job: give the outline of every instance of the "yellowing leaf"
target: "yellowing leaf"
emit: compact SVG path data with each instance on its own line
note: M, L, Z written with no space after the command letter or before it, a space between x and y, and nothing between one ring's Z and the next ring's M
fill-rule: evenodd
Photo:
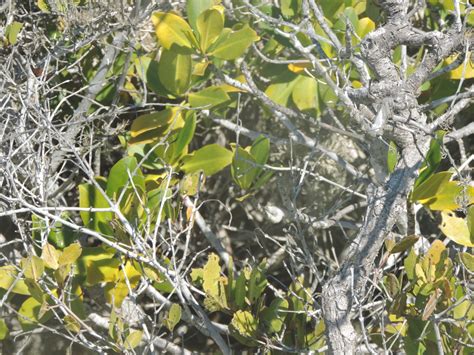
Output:
M357 26L357 33L360 38L364 38L368 33L374 30L375 30L375 24L370 18L366 17L359 19Z
M134 330L129 334L125 340L124 345L125 349L130 350L136 348L140 343L143 336L143 332L138 330Z
M82 249L79 243L73 243L64 249L61 255L59 256L58 261L59 266L69 265L74 263L78 259L82 252Z
M186 21L179 16L172 13L156 12L152 15L151 19L155 27L156 35L158 39L164 48L183 54L188 54L193 52L193 46L197 43L191 28Z
M131 137L136 137L148 131L162 127L167 127L174 122L178 123L176 128L178 128L182 122L181 112L182 110L178 107L170 107L172 108L167 108L161 111L148 114L140 116L133 121L130 129Z
M3 340L7 338L9 334L9 330L4 320L2 319L0 319L0 340Z
M318 98L317 83L316 79L307 76L301 75L297 80L294 88L292 92L292 99L295 104L301 111L305 110L318 108Z
M12 287L13 283L14 285L11 292L24 295L28 295L30 294L27 286L24 281L18 277L18 270L12 265L8 265L0 267L0 289L8 290Z
M130 262L125 265L125 270L118 269L116 275L116 282L112 282L107 284L104 290L105 296L108 303L113 303L115 307L120 307L122 303L125 298L129 293L129 284L132 289L136 287L140 279L141 275L133 266ZM126 278L129 282L127 284Z
M164 324L171 332L179 322L181 319L181 314L182 312L181 307L179 304L173 303L170 308L168 312L168 314L165 320L164 319Z
M306 68L307 69L312 68L312 64L309 62L305 62L301 63L294 63L288 64L288 68L290 71L295 73L298 74L304 73Z
M81 328L81 326L79 322L76 318L76 317L70 315L66 315L64 318L64 324L66 328L67 329L72 332L75 333L79 333Z
M451 71L449 75L451 80L452 79L458 80L462 78L469 79L474 77L474 63L471 57L471 52L468 52L464 60L458 67ZM445 60L445 64L448 65L455 61L459 55L459 54L452 56Z
M199 15L197 19L197 27L200 37L199 39L201 51L205 54L211 43L212 45L221 33L223 29L224 25L224 20L222 16L218 10L214 9L208 9Z
M43 248L41 257L45 263L47 267L52 268L50 269L56 270L59 266L58 259L61 252L55 249L51 244L47 243L46 243Z
M43 273L44 271L44 265L43 260L38 257L34 255L27 258L23 258L21 262L22 268L23 269L25 278L35 280L35 281L39 279Z
M469 231L468 223L465 218L457 217L453 211L446 210L441 212L442 218L442 222L440 226L439 226L441 230L448 238L461 245L469 247L474 247L474 230Z

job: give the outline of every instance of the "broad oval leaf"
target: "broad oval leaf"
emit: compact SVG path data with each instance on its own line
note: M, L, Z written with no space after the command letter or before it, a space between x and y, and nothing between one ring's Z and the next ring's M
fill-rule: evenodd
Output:
M143 336L143 331L137 330L133 330L127 337L124 342L124 346L126 350L131 350L137 347L140 343Z
M303 75L300 75L296 82L294 89L292 91L292 99L295 104L299 110L317 109L319 105L318 100L317 82L314 78Z
M193 52L193 47L197 44L192 30L188 23L178 15L172 13L154 12L151 18L155 27L156 35L162 46L168 50L173 50L174 52L178 52L182 54L189 54Z
M82 252L82 249L79 243L73 243L64 249L60 256L59 255L58 262L59 266L70 265L76 262L76 261L80 256Z
M12 265L8 265L0 267L0 289L7 290L11 289L11 292L18 294L25 295L30 295L28 288L23 279L20 279L18 275L18 270Z
M218 10L214 9L208 9L199 15L197 21L197 28L200 36L199 39L201 52L205 53L211 44L213 44L222 32L224 25L224 20L221 14Z
M46 266L54 270L56 270L59 266L58 260L59 256L61 253L49 243L46 243L43 248L42 252L41 257L45 263Z
M208 9L212 7L216 2L215 0L187 0L186 3L186 10L189 22L194 31L198 32L197 23L198 16L203 12Z
M157 128L169 126L174 120L178 120L180 115L181 111L178 107L171 107L160 111L140 116L133 121L130 129L131 137L136 137L146 132Z
M204 89L198 92L188 94L189 103L191 107L197 107L205 109L209 109L216 106L231 100L229 96L221 87L212 86Z
M164 321L164 325L171 331L173 331L175 327L179 322L181 319L181 311L182 313L181 307L179 304L173 303L170 308L168 312L168 314L165 320Z
M42 259L34 255L31 256L27 258L22 259L21 263L25 278L30 279L37 281L42 275L44 271L44 263Z
M136 188L145 191L145 182L142 174L140 170L141 169L137 169L137 161L135 157L125 157L117 162L111 169L109 175L107 183L107 195L112 198L118 198L119 191L127 186L131 187L130 179L129 176L132 176L134 185Z
M163 50L159 62L158 73L160 81L166 88L171 93L177 96L184 94L188 89L191 81L192 65L192 60L190 55L184 54L180 54L174 51L167 50Z
M469 247L474 247L474 229L470 229L468 223L467 219L456 216L455 212L447 210L441 212L442 218L442 222L440 226L439 226L441 230L448 238L461 245ZM468 218L473 218L470 216L474 214L474 208L472 205L469 209Z
M252 29L246 25L241 29L237 31L233 32L223 31L220 38L216 41L216 45L212 49L212 50L209 54L218 58L228 60L232 60L237 58L243 55L247 49L251 44L259 39L257 33Z
M52 313L49 309L45 311L41 309L47 307L47 304L42 304L32 297L30 297L24 301L19 310L19 315L18 319L24 331L28 331L36 328L38 323L44 323L52 317Z
M184 163L181 168L187 173L193 173L202 170L206 176L212 175L223 169L231 163L232 159L232 152L225 148L217 144L211 144L199 149L183 159Z

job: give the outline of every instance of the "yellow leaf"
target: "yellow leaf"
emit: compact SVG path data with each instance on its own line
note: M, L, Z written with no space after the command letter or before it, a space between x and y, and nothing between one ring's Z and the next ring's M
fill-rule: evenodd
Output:
M48 243L46 243L43 248L42 252L41 257L44 261L47 267L48 267L55 270L59 267L58 260L60 253L59 251L54 248L55 247Z
M59 266L67 265L72 264L78 259L82 252L82 249L79 243L73 243L64 249L61 255L59 256L58 261Z
M146 132L160 127L167 126L175 114L177 112L170 108L164 110L140 116L133 121L130 131L131 137L136 137L141 134Z
M157 37L163 47L169 50L171 49L182 54L189 54L193 52L193 46L197 46L196 40L191 28L187 22L179 16L172 13L154 12L151 19L155 27Z
M197 21L197 27L200 37L201 50L204 54L212 43L213 44L222 32L224 25L224 20L222 16L218 10L214 9L208 9L199 15Z
M357 28L357 34L358 34L360 38L364 38L368 33L374 30L375 30L375 24L370 18L366 17L364 17L359 20Z
M471 58L471 54L472 53L468 52L465 57L462 63L456 68L450 72L450 79L458 80L462 78L469 79L474 77L474 63ZM445 64L448 65L455 61L459 55L459 54L451 56L445 60ZM464 76L463 74L464 71Z
M469 229L467 220L465 218L457 217L453 211L446 210L441 212L442 218L442 222L440 226L439 226L441 230L448 238L461 245L469 247L474 247L474 229L470 231Z
M304 72L306 68L307 69L312 68L312 64L308 61L309 62L295 63L288 64L288 69L293 72L297 74L300 74Z

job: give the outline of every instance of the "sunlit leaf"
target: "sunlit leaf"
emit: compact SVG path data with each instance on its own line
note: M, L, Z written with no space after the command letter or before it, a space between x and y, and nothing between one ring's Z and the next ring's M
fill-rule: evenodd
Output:
M259 39L257 33L252 29L246 25L241 29L237 31L233 32L223 31L220 37L212 48L209 54L218 58L228 60L232 60L237 58L243 55L247 49L251 44Z
M203 12L198 16L196 25L199 33L199 41L201 50L204 54L212 43L213 44L218 37L221 33L223 29L224 25L224 20L221 14L215 9L208 9Z
M137 330L133 330L126 338L124 342L124 346L126 350L131 350L137 347L140 343L142 339L143 335L143 331Z
M76 261L80 256L82 252L82 249L79 243L73 243L64 249L60 256L59 255L58 262L59 266L61 266L75 263Z
M232 160L232 152L217 144L211 144L199 149L183 159L184 163L181 168L187 173L193 173L201 170L208 176L215 174L230 164Z
M466 218L458 217L456 215L453 211L446 210L441 212L442 217L442 221L440 227L441 231L450 239L458 244L469 247L474 247L474 230L470 230ZM470 207L471 210L474 207Z
M181 319L181 307L179 304L173 303L170 308L167 316L164 320L164 325L169 329L167 330L173 331L175 327L179 322Z
M18 275L18 270L12 265L8 265L0 267L0 288L8 291L11 287L11 292L24 295L28 295L30 294L26 284L25 284L24 280L20 279Z
M155 28L157 38L165 49L184 54L189 54L193 52L193 46L195 46L197 42L195 38L192 30L188 23L178 15L172 13L157 12L153 13L151 18Z

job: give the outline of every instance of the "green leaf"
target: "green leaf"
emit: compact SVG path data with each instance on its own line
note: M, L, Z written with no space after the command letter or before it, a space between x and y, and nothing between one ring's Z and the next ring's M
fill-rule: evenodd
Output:
M209 109L228 101L230 101L230 97L221 87L212 86L204 89L198 92L188 94L189 103L191 107L197 107L205 109Z
M432 198L436 195L437 191L441 190L442 186L447 183L450 179L453 173L449 171L444 171L430 176L427 180L415 187L411 196L412 201L416 201L420 203L423 203Z
M174 160L180 157L183 152L187 152L187 148L192 139L193 138L196 126L196 117L195 112L190 112L186 117L185 122L183 128L179 132L176 139L173 160Z
M233 300L236 306L236 307L241 309L244 307L245 303L245 297L247 293L246 284L247 279L246 281L245 273L241 272L237 278L235 283L235 287L233 289Z
M17 42L17 37L23 26L23 24L19 22L15 21L14 21L8 25L5 30L5 35L7 38L10 45L15 45Z
M187 0L186 3L186 9L189 23L196 33L197 32L198 32L197 24L197 20L199 15L206 10L210 8L215 4L215 0Z
M251 147L250 152L250 153L258 164L263 165L267 163L269 157L270 145L270 140L262 135L261 134L253 143Z
M436 137L431 140L430 144L430 148L427 154L423 165L420 171L420 174L416 180L414 186L417 187L421 184L436 171L442 159L442 153L443 139L447 131L439 130L436 133Z
M32 255L27 258L23 258L21 261L21 265L24 273L25 278L30 279L37 281L41 277L44 272L44 264L42 259L34 255Z
M77 264L79 270L79 274L83 277L85 277L84 286L91 286L103 282L112 282L116 280L117 271L121 263L121 260L115 256L115 252L113 249L102 247L84 247L80 258L78 259Z
M79 333L81 328L81 326L77 318L71 315L66 315L64 318L64 324L67 330L68 330L74 333Z
M50 13L51 11L51 7L48 2L47 0L38 0L37 3L38 8L42 11L46 13Z
M474 186L462 186L458 181L449 181L449 180L453 173L448 171L449 172L442 172L432 175L421 184L415 188L412 194L412 200L424 204L432 210L454 210L470 204L474 203Z
M459 254L459 256L461 260L464 265L470 272L474 272L474 255L471 254L466 252L463 252Z
M52 317L52 313L49 309L45 311L41 309L47 307L32 297L30 297L24 301L19 310L19 315L18 319L24 331L28 331L36 328L38 323L44 323L48 321Z
M261 313L260 317L266 325L269 333L276 333L280 332L283 326L286 317L286 313L289 307L288 301L282 298L277 298L272 301L269 307L265 308Z
M131 137L136 137L148 131L156 129L162 127L168 128L171 123L175 120L181 115L181 111L179 107L170 107L172 108L167 108L161 111L143 115L135 119L132 123L130 130Z
M252 155L245 150L238 146L234 153L231 168L231 174L235 181L242 189L246 190L250 188L259 170L256 162Z
M201 178L201 174L202 173L199 172L191 174L186 174L181 181L179 185L179 190L182 195L193 196L197 194L199 190L200 184L201 183L202 184Z
M259 39L257 33L247 25L241 29L237 31L233 32L223 31L221 35L221 40L218 39L209 54L218 58L228 60L232 60L238 58L244 54L247 49L251 44Z
M181 314L182 312L181 307L179 304L173 303L170 308L167 316L165 320L164 318L164 325L172 332L181 319Z
M284 106L288 106L288 101L294 89L297 82L298 77L292 73L288 72L284 72L284 73L276 77L268 87L266 88L265 93L271 100L280 105Z
M117 162L111 169L109 175L107 184L107 188L106 192L109 197L117 200L120 191L127 186L131 187L130 179L129 176L132 176L134 186L141 191L145 191L145 181L140 169L136 169L138 165L135 157L125 157Z
M4 319L0 319L0 340L3 340L7 338L9 334L9 330L8 327L5 322Z
M186 21L179 16L172 13L156 12L153 13L151 18L155 28L157 38L165 49L184 54L190 54L194 52L193 47L196 46L196 42L192 29Z
M54 270L55 270L59 267L58 260L60 253L61 252L57 250L51 244L47 243L46 243L43 248L41 257L45 263L46 266Z
M102 193L99 188L91 184L83 184L79 185L79 206L82 208L110 208L110 206L103 194L106 190L106 182L104 178L98 177L95 180L102 189ZM111 221L113 217L113 212L98 212L80 211L81 218L83 222L84 226L107 235L111 235L111 230L108 225L109 221Z
M280 0L280 9L282 14L286 19L290 19L296 16L301 14L301 10L302 0Z
M131 350L137 347L140 343L142 339L143 335L143 331L137 330L133 330L127 337L124 342L124 346L126 350Z
M411 235L404 238L395 245L389 252L392 254L404 252L410 248L418 241L419 237L415 235Z
M231 163L232 159L232 152L217 144L210 144L199 149L183 159L184 164L180 168L187 173L193 173L202 170L206 176L212 175L223 169Z
M292 99L298 109L302 111L310 109L319 109L318 88L316 79L304 75L300 75L297 79L293 90L292 91Z
M0 267L0 288L5 290L9 290L12 286L11 292L23 295L30 295L28 288L24 281L18 277L18 270L12 265L8 265Z
M388 172L391 173L394 171L398 161L399 156L398 155L398 150L396 145L394 141L390 141L387 157L387 164Z
M80 256L82 252L82 249L79 243L73 243L64 249L60 256L59 255L58 262L59 266L70 265L76 262L76 261Z
M201 13L198 17L196 25L200 36L199 40L200 44L201 51L205 54L211 43L212 45L222 32L224 25L224 21L223 17L219 11L215 9L208 9Z
M405 267L405 271L407 274L408 280L413 280L415 277L415 267L417 260L418 259L414 249L412 247L410 251L410 252L403 262L403 266Z
M191 80L192 68L192 60L190 55L182 54L169 50L162 50L158 69L158 73L160 81L168 91L177 96L180 96L188 90Z
M265 260L261 264L253 268L251 272L250 279L248 285L248 291L247 296L249 300L250 304L252 304L261 296L268 284L267 280L263 272L265 263Z

